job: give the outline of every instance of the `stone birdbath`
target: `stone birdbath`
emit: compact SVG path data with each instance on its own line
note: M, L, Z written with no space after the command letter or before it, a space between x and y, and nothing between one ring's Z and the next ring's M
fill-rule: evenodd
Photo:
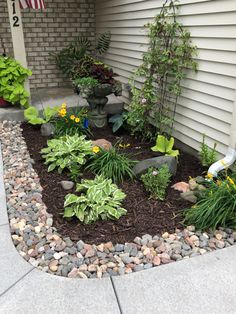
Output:
M90 117L91 125L94 127L101 128L107 125L107 114L104 108L108 101L108 95L113 94L116 96L120 96L122 93L122 87L120 82L116 81L114 84L110 84L106 83L97 85L98 86L90 87L78 86L79 89L82 97L86 99L89 105L90 109Z

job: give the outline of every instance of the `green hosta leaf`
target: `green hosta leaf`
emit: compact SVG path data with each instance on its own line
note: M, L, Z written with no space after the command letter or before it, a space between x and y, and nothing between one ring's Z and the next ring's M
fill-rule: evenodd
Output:
M50 164L48 168L48 172L50 172L54 170L57 166L56 163L51 163L53 164Z
M79 198L77 195L73 194L68 194L66 197L64 205L66 207L74 203L78 202Z
M74 216L75 214L74 209L70 207L66 207L68 208L65 208L63 217L68 218L70 218Z
M75 214L78 219L82 222L84 221L86 206L85 204L80 204L82 205L79 205L75 211Z
M45 111L43 111L46 122L49 122L57 113L59 109L59 107L56 107L52 108L48 107L43 110Z

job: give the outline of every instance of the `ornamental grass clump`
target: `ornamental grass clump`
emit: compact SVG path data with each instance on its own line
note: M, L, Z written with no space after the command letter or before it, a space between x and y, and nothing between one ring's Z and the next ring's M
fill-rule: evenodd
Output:
M146 174L141 175L141 181L142 181L147 192L149 192L151 196L149 197L159 200L163 201L165 198L166 194L166 190L170 182L171 174L167 165L163 165L160 169L153 168L149 168Z
M201 199L191 208L185 210L184 214L185 216L184 223L190 225L195 225L196 228L200 230L205 230L210 229L214 230L218 227L227 227L232 229L236 228L236 186L234 180L228 176L225 180L217 180L217 182L211 181L209 184L209 188L203 194Z
M73 194L68 194L65 199L64 208L65 206L64 217L69 218L75 216L82 222L86 224L89 224L96 221L100 219L104 220L113 219L119 219L123 215L125 215L127 211L121 207L121 202L125 199L126 195L116 185L112 183L112 180L104 178L103 176L96 176L94 180L83 180L79 185L78 183L76 191L81 193L80 196Z
M60 173L65 169L69 170L72 178L75 179L77 178L82 167L86 162L89 156L93 154L92 149L92 141L85 140L85 136L81 136L77 135L71 136L67 135L56 139L52 139L47 141L48 147L41 150L42 155L45 160L45 164L48 165L48 172L52 171L57 168L59 173Z
M88 165L87 169L91 170L94 173L99 175L101 174L107 178L112 179L112 181L117 183L122 182L126 178L134 179L134 175L133 168L136 163L136 161L130 159L127 154L120 153L114 146L107 151L103 149L99 149L94 153L96 153L92 158L89 165Z

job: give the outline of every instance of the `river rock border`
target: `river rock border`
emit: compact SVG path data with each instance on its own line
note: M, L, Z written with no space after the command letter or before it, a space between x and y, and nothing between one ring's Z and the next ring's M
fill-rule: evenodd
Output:
M33 167L34 161L30 158L19 123L15 122L4 121L0 126L4 178L8 212L12 239L15 246L20 255L33 266L43 271L51 274L73 278L99 278L127 274L204 254L208 252L227 247L236 243L236 232L230 229L218 229L214 234L195 231L194 225L182 230L176 230L174 234L165 233L161 236L152 236L147 234L134 239L133 243L117 244L109 242L98 245L88 245L81 240L76 243L65 237L61 236L53 226L53 217L48 213L45 205L42 200L42 189L39 178Z

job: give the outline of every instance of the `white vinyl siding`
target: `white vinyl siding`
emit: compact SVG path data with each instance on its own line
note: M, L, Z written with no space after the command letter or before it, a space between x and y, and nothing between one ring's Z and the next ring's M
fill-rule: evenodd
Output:
M175 137L184 143L198 150L202 137L202 133L207 134L207 143L212 146L215 141L218 145L217 149L219 153L225 154L228 146L233 107L235 99L236 79L236 0L180 0L181 5L179 19L191 32L193 42L198 48L197 60L199 65L198 73L189 72L186 80L182 82L183 94L179 99L175 121ZM104 60L113 67L115 72L119 74L119 80L126 83L136 67L142 63L142 53L146 51L148 42L143 25L152 21L154 16L158 13L163 2L159 0L96 0L96 24L98 34L110 29L112 36L111 46ZM123 91L123 99L126 103L130 100L128 92Z

